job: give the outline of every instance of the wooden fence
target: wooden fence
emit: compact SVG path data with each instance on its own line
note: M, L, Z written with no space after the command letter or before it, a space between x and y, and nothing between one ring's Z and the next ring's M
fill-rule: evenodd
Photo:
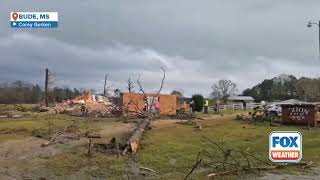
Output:
M227 110L227 109L230 110L244 110L243 104L241 103L233 103L235 104L219 105L219 109L220 111ZM249 110L262 105L259 103L247 103L245 108ZM214 111L216 108L216 106L209 106L209 111Z

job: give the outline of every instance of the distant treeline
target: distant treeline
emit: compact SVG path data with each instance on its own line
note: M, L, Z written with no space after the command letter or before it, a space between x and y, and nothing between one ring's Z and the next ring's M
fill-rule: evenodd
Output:
M247 89L243 91L243 95L251 96L257 101L263 101L261 100L270 101L279 100L294 99L298 99L311 102L320 101L320 78L312 78L302 77L298 79L292 75L286 75L282 74L281 76L275 77L271 79L266 79L262 82L251 88Z
M43 102L44 98L44 91L40 86L36 84L36 85L24 82L25 81L14 81L16 82L8 83L0 83L0 104L19 104L26 103L28 104L39 103ZM51 88L48 94L50 103L51 102L61 102L62 100L71 99L80 94L80 91L74 88L73 90L68 88L62 88L56 87L52 89Z

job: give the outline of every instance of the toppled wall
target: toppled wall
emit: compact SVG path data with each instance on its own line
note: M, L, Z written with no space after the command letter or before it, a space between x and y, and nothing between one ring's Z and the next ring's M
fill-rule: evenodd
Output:
M74 103L83 104L95 102L95 100L94 96L90 93L84 93L76 97L71 101Z
M139 111L143 111L144 105L145 105L144 96L142 93L122 93L120 98L121 104L121 108L124 109L127 107L128 111L131 112ZM160 94L158 98L159 98L160 106L160 114L163 115L176 115L176 96L174 95ZM151 98L157 94L146 94L146 96Z

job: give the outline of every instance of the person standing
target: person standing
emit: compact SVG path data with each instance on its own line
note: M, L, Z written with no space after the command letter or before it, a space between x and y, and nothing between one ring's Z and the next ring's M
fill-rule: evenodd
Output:
M204 114L208 114L208 110L209 102L208 100L204 100Z
M193 99L190 103L191 111L193 115L195 111L195 105Z
M155 108L157 117L158 116L160 116L160 102L157 100L155 103Z

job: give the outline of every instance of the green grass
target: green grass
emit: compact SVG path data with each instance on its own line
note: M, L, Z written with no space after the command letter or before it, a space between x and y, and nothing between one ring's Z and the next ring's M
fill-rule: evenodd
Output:
M203 117L208 120L201 121L203 128L200 132L194 132L192 126L188 125L176 124L172 126L164 127L158 127L146 132L138 150L137 158L138 162L141 166L148 167L157 171L158 175L154 176L155 179L183 179L193 166L200 151L208 145L204 140L204 136L237 150L245 150L253 154L264 161L269 161L268 156L268 143L269 133L273 131L300 131L303 136L303 160L307 161L311 160L316 162L320 162L320 138L320 128L315 128L308 130L301 127L291 126L275 126L269 127L268 123L248 124L243 121L234 120L235 114L230 113L224 113L224 116L211 114L205 115L199 113L198 116ZM95 153L91 158L85 156L87 146L82 146L65 152L46 159L32 159L29 164L19 163L23 166L28 166L32 167L30 163L35 165L42 164L38 169L44 168L55 176L67 177L77 174L81 177L92 177L114 179L126 179L126 174L128 170L128 157L119 158L113 155ZM118 119L91 118L72 117L64 115L52 115L42 114L37 116L33 115L29 117L12 120L0 120L0 132L12 129L12 133L0 133L0 138L0 143L7 141L26 137L28 133L20 135L19 130L25 129L28 131L36 129L46 128L48 118L57 127L63 128L73 120L77 120L77 123L81 129L85 130L89 128L94 128L98 129L104 126L117 124ZM206 179L207 174L211 171L204 169L201 171L195 171L192 175L192 179ZM288 168L278 172L283 173L297 174L307 172L297 168ZM221 177L221 179L238 179L234 174L229 176Z
M35 104L0 104L0 112L13 111L18 110L26 112L27 111L32 111L35 106L38 106Z
M50 122L55 126L60 127L64 127L70 123L74 120L78 122L77 123L81 125L90 123L97 126L106 125L110 124L110 125L115 123L117 119L103 118L90 118L74 117L66 115L60 114L55 115L57 114L52 115L48 114L35 114L29 117L28 117L13 119L1 119L0 122L0 131L4 129L14 129L25 128L31 130L29 129L42 128L48 126L48 122Z
M143 140L143 147L138 152L139 159L144 166L158 170L163 178L182 179L190 171L194 164L198 153L200 149L205 148L203 136L207 137L217 142L222 143L231 148L239 150L245 150L253 154L257 157L265 161L269 162L268 155L268 143L269 133L273 131L300 131L303 136L303 160L308 161L310 160L320 162L320 145L320 129L316 128L309 130L307 130L301 127L289 126L279 126L269 127L268 123L255 125L249 124L245 124L241 121L235 121L231 115L222 116L218 115L211 115L212 119L204 121L204 126L207 126L197 133L193 131L192 126L182 125L178 125L175 127L170 127L158 129L153 129L152 131L148 131ZM206 173L195 173L194 176L201 179L206 178ZM289 169L283 172L296 172L296 170Z

